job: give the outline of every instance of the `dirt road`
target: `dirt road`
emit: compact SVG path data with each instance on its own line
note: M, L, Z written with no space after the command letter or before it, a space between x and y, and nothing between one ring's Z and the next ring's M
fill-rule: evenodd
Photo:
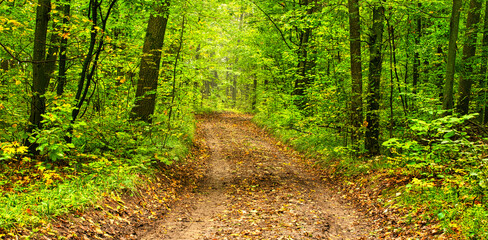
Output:
M227 113L206 115L199 117L199 133L206 143L208 157L205 158L207 169L203 180L192 194L187 197L176 207L150 228L136 234L142 239L345 239L368 239L369 227L368 221L352 207L340 200L338 195L331 192L316 173L302 164L300 158L267 135L253 124L250 116Z

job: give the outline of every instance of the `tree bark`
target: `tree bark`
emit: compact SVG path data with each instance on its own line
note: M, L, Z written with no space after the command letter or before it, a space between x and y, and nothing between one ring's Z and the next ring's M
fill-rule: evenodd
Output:
M448 53L448 57L447 64L445 81L443 99L443 110L449 110L453 109L453 94L454 78L455 70L456 50L457 46L456 45L459 29L459 25L460 11L462 4L462 0L453 0L452 10L450 24L450 32ZM446 113L449 114L449 112Z
M154 113L156 100L156 94L158 83L160 64L164 39L169 13L169 0L165 0L162 4L162 6L159 6L156 14L151 14L148 22L143 49L143 55L141 59L141 65L139 75L139 80L137 84L135 107L132 108L131 115L131 120L140 120L149 123L153 122L151 118Z
M413 65L413 72L412 79L413 77L412 84L413 89L412 91L414 95L417 93L417 87L420 77L419 69L420 67L420 55L418 50L416 50L414 54ZM416 33L414 41L415 41L415 45L417 49L420 48L420 42L422 35L422 17L419 15L416 20L416 28L415 33ZM418 3L418 8L420 9L422 5L421 3Z
M384 24L384 6L378 5L373 7L373 24L369 41L370 50L369 75L368 93L367 100L367 110L366 115L367 125L365 139L365 147L370 156L375 156L380 154L379 133L380 135L379 126L379 104L381 96L380 95L380 85L382 69L382 64L383 60L382 56Z
M481 0L471 0L470 4L470 8L468 14L466 26L466 32L465 37L466 41L463 48L463 71L461 75L458 89L459 95L457 106L457 112L463 115L468 114L469 110L469 106L471 93L471 87L474 79L477 77L473 70L473 66L475 63L476 47L478 31L478 25L480 21L480 13L482 5Z
M487 76L488 64L481 64L480 73L480 85L482 89L478 96L479 102L478 100L479 108L478 106L479 112L479 118L481 123L486 124L488 119L487 118L488 111L487 100L488 95L487 91ZM485 6L484 21L483 28L482 51L482 63L488 63L488 2Z
M49 76L46 67L45 56L46 58L46 45L47 31L49 19L49 15L51 8L51 0L39 0L38 3L36 17L36 24L34 36L33 59L33 83L31 88L32 92L32 96L30 113L28 129L27 133L32 133L37 128L42 129L42 114L44 114L46 109L45 99L44 95L49 84ZM29 152L36 153L37 144L28 141Z
M52 78L55 70L58 57L59 53L60 35L58 31L60 27L59 23L57 21L53 21L53 25L51 34L50 39L49 47L47 52L46 61L46 67L47 75L48 75L51 80ZM56 12L57 12L61 11L60 6L61 5L56 5Z
M67 52L68 36L64 36L68 33L67 28L67 26L69 22L70 10L70 2L69 0L63 8L63 20L62 33L63 37L61 38L60 45L60 49L59 64L57 89L56 90L58 96L62 95L64 92L64 87L66 83L66 72Z
M297 98L295 102L299 109L305 109L307 102L305 99L305 91L310 84L312 80L308 75L309 70L313 64L309 60L309 44L312 33L312 29L310 27L306 27L300 31L299 36L300 41L298 46L297 55L298 55L297 76L294 87L293 93ZM310 0L301 0L299 5L307 7L307 11L306 14L309 15L314 13L316 9L315 5L310 8Z
M349 14L350 46L351 78L352 78L351 101L351 122L353 130L351 137L353 145L359 138L360 133L359 130L363 121L363 115L362 88L363 88L362 79L361 47L360 28L360 17L359 4L358 0L349 0L348 3Z
M257 98L257 93L258 81L256 76L255 73L252 77L253 79L252 92L253 90L252 97L251 108L253 111L256 110Z

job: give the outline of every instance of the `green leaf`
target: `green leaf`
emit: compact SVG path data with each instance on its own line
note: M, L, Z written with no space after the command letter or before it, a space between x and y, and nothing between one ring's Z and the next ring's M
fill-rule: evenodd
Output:
M445 136L443 136L445 139L453 137L455 135L455 131L453 130L450 131L443 135Z

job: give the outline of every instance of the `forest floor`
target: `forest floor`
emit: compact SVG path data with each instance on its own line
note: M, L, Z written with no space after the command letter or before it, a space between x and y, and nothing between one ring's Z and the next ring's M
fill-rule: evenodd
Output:
M313 166L313 160L305 158L290 148L269 136L269 134L252 123L250 115L227 113L214 113L199 116L194 148L185 163L162 167L162 172L139 188L120 195L109 194L92 209L59 217L49 224L35 231L21 230L18 236L29 236L34 239L48 239L62 237L70 239L373 239L396 238L389 234L393 229L378 229L395 222L394 212L392 218L385 215L387 211L372 204L373 199L363 201L354 198L353 190L342 188L343 183L339 183L324 175L324 171Z

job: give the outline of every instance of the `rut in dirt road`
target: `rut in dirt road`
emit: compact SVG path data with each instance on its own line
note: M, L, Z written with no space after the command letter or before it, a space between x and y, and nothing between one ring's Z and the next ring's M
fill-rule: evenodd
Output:
M364 217L331 193L312 170L303 167L298 158L281 147L250 121L251 116L228 113L200 116L199 137L204 138L208 151L206 179L193 194L158 223L155 229L146 232L142 239L364 239L368 237L369 228Z

